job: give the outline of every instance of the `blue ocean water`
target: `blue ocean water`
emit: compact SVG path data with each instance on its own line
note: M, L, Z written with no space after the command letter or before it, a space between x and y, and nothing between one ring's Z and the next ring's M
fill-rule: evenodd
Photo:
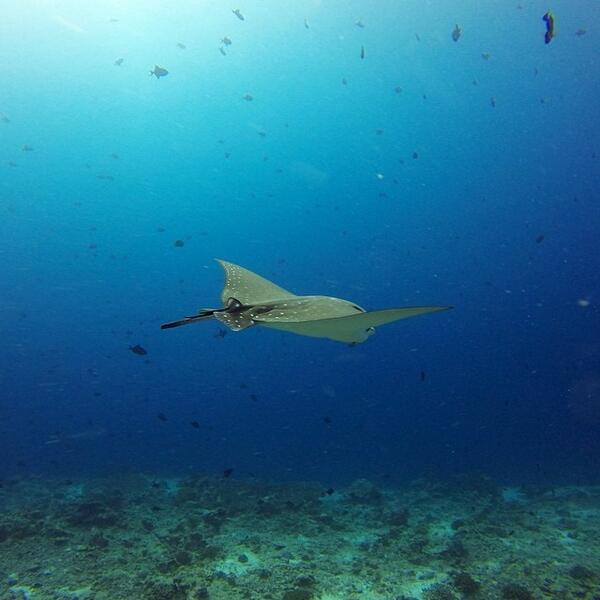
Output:
M224 1L4 1L0 26L2 89L0 96L0 478L19 475L222 472L279 480L313 479L336 485L361 477L389 485L429 474L442 478L474 470L507 482L599 482L600 452L600 286L598 178L599 14L596 2L555 0L556 38L544 44L546 1L480 2L245 0L240 20ZM217 304L224 276L214 257L236 262L299 294L323 294L349 299L368 309L450 303L454 310L383 326L364 344L352 346L259 328L223 335L215 322L161 332L159 324ZM159 79L148 74L156 64L170 72ZM138 343L148 352L142 356L130 351Z

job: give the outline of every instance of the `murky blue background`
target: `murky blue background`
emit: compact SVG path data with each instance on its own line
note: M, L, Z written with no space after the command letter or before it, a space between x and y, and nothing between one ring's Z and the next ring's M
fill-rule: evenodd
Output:
M321 480L337 484L358 477L392 483L427 474L441 476L475 470L512 482L599 481L600 452L600 285L598 176L600 16L596 2L554 1L558 35L548 46L543 42L546 2L298 1L243 1L241 22L226 1L3 1L0 28L0 337L0 476L138 471L172 474L234 470L234 476ZM354 347L257 328L220 337L215 322L162 332L158 325L217 303L223 275L213 256L236 262L299 294L333 294L372 309L415 304L453 304L454 310L381 327L367 343ZM170 70L160 81L147 73L157 64ZM233 40L224 57L218 50L224 35ZM148 350L145 357L129 351L136 343ZM450 36L456 23L463 31L457 43Z

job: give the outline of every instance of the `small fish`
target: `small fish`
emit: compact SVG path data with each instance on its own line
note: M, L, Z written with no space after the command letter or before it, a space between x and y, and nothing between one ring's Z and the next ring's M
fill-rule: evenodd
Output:
M415 160L419 158L418 152L414 151L412 154L412 158L415 159Z
M304 22L304 26L306 29L310 29L310 26L308 21L305 17Z
M394 92L399 95L401 94L403 90L402 87L398 86L397 85L394 89Z
M546 31L544 37L545 44L549 44L555 36L555 19L553 14L549 11L543 15L542 19L545 23L546 27Z
M97 179L104 180L113 181L114 179L115 178L111 175L100 174L96 176Z
M460 39L462 32L461 28L456 23L455 27L452 32L451 36L454 42L456 42Z
M34 148L28 144L24 144L21 149L25 152L29 152L34 151Z
M544 234L540 234L535 238L535 242L538 244L542 243L544 241L545 237L545 235Z
M245 18L243 14L241 13L240 9L236 8L237 9L232 9L233 14L235 14L238 18L239 19L243 21Z
M495 108L496 106L496 101L495 97L491 97L490 100L490 105Z
M124 58L118 58L114 63L115 66L121 66L123 64L124 60Z
M421 40L421 39L418 33L415 33L415 35L416 41L420 42Z
M366 58L365 57L365 47L363 46L361 46L360 57L362 59Z
M149 72L150 76L154 75L157 79L167 76L170 72L168 70L158 65L155 65L154 69Z
M129 346L129 348L134 354L141 355L147 355L148 353L141 345L137 344L134 346Z
M575 33L576 36L580 37L586 34L587 32L587 30L580 28Z
M331 425L332 423L332 418L330 416L327 416L323 417L323 422L328 425Z
M168 421L168 417L163 413L159 413L158 412L157 417L160 421L164 422Z
M227 36L224 36L221 40L222 44L226 46L230 46L232 44L232 40Z
M219 47L219 49L220 53L224 56L226 56L226 53L223 47Z
M177 47L181 49L185 49L187 48L186 45L180 42L179 41L176 45Z
M120 22L119 21L119 19L115 18L111 18L110 17L109 22L114 23Z
M197 421L193 421L190 423L193 428L198 429L200 428L200 423Z
M355 25L360 28L364 28L365 26L364 21L363 23L362 19L358 19L355 21Z
M346 86L347 84L348 83L346 78L342 78L341 82L342 84L342 85Z
M490 59L491 54L486 52L487 53L482 53L481 56L486 61Z
M258 396L255 394L250 394L250 399L254 402L258 401Z
M228 331L226 329L222 328L218 328L214 335L215 338L223 338L227 335Z
M9 123L10 121L10 120L5 114L1 113L0 114L0 120L5 123Z
M233 468L227 468L223 470L223 477L225 478L229 478L232 474L234 470Z
M175 241L174 244L175 247L183 247L185 243L183 240L179 239Z
M426 375L425 371L421 371L420 374L420 379L422 382L425 381L426 377Z
M241 98L244 99L244 100L249 102L253 101L254 97L251 94L247 93Z
M330 496L335 492L334 488L331 488L331 487L326 490L325 489L325 494L329 496Z
M110 157L116 160L118 160L120 158L118 154L114 153L112 153L111 152Z

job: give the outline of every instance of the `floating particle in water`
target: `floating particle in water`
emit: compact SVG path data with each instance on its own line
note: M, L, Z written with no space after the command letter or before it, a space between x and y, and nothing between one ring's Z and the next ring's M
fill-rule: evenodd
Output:
M114 177L112 175L100 174L95 176L97 177L95 178L102 180L113 181L114 179Z
M168 421L168 417L163 413L159 413L158 412L157 417L160 421L164 422Z
M31 145L27 144L23 144L25 145L22 145L21 150L24 152L30 152L34 151L34 149Z
M538 244L542 243L544 241L545 237L545 235L544 234L540 234L535 238L535 242Z
M182 247L186 244L185 243L183 240L179 239L175 241L174 244L175 247Z
M227 468L223 470L223 477L225 478L229 478L232 474L234 470L233 468Z
M111 23L115 23L119 22L119 19L115 18L110 18L109 21Z
M384 175L381 173L376 173L376 177L378 180L382 180L384 179Z
M197 421L192 421L190 424L193 428L198 429L200 428L200 423Z
M187 47L186 45L180 42L179 42L175 45L179 48L182 49L186 49Z
M134 345L136 346L129 346L129 348L134 354L141 355L147 355L148 353L145 348L138 344Z
M225 46L229 46L232 44L232 40L227 36L225 36L221 39L221 43Z
M241 12L239 8L235 8L237 9L232 9L233 14L237 16L240 20L244 21L245 19L244 15Z
M577 304L579 307L586 308L590 306L590 302L589 298L581 298L577 300Z
M456 23L455 27L452 32L451 36L453 41L456 42L460 39L462 32L461 28Z
M123 64L124 60L124 58L118 58L118 59L114 61L114 65L117 66L121 66Z
M169 71L165 68L158 66L160 65L155 65L153 69L148 73L152 76L153 75L158 79L159 79L168 75Z
M249 93L247 93L241 98L248 102L250 102L254 100L254 97Z

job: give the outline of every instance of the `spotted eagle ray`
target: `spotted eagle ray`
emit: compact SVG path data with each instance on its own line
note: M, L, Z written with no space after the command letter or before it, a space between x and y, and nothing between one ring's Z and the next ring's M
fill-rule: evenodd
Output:
M160 325L162 329L169 329L203 320L214 318L233 330L237 331L258 325L306 336L322 338L353 344L362 342L375 332L375 327L413 316L445 310L451 306L431 306L392 308L368 312L352 302L334 297L320 296L299 296L280 287L268 280L238 265L217 259L225 272L225 283L221 294L222 308L202 309L195 315Z

